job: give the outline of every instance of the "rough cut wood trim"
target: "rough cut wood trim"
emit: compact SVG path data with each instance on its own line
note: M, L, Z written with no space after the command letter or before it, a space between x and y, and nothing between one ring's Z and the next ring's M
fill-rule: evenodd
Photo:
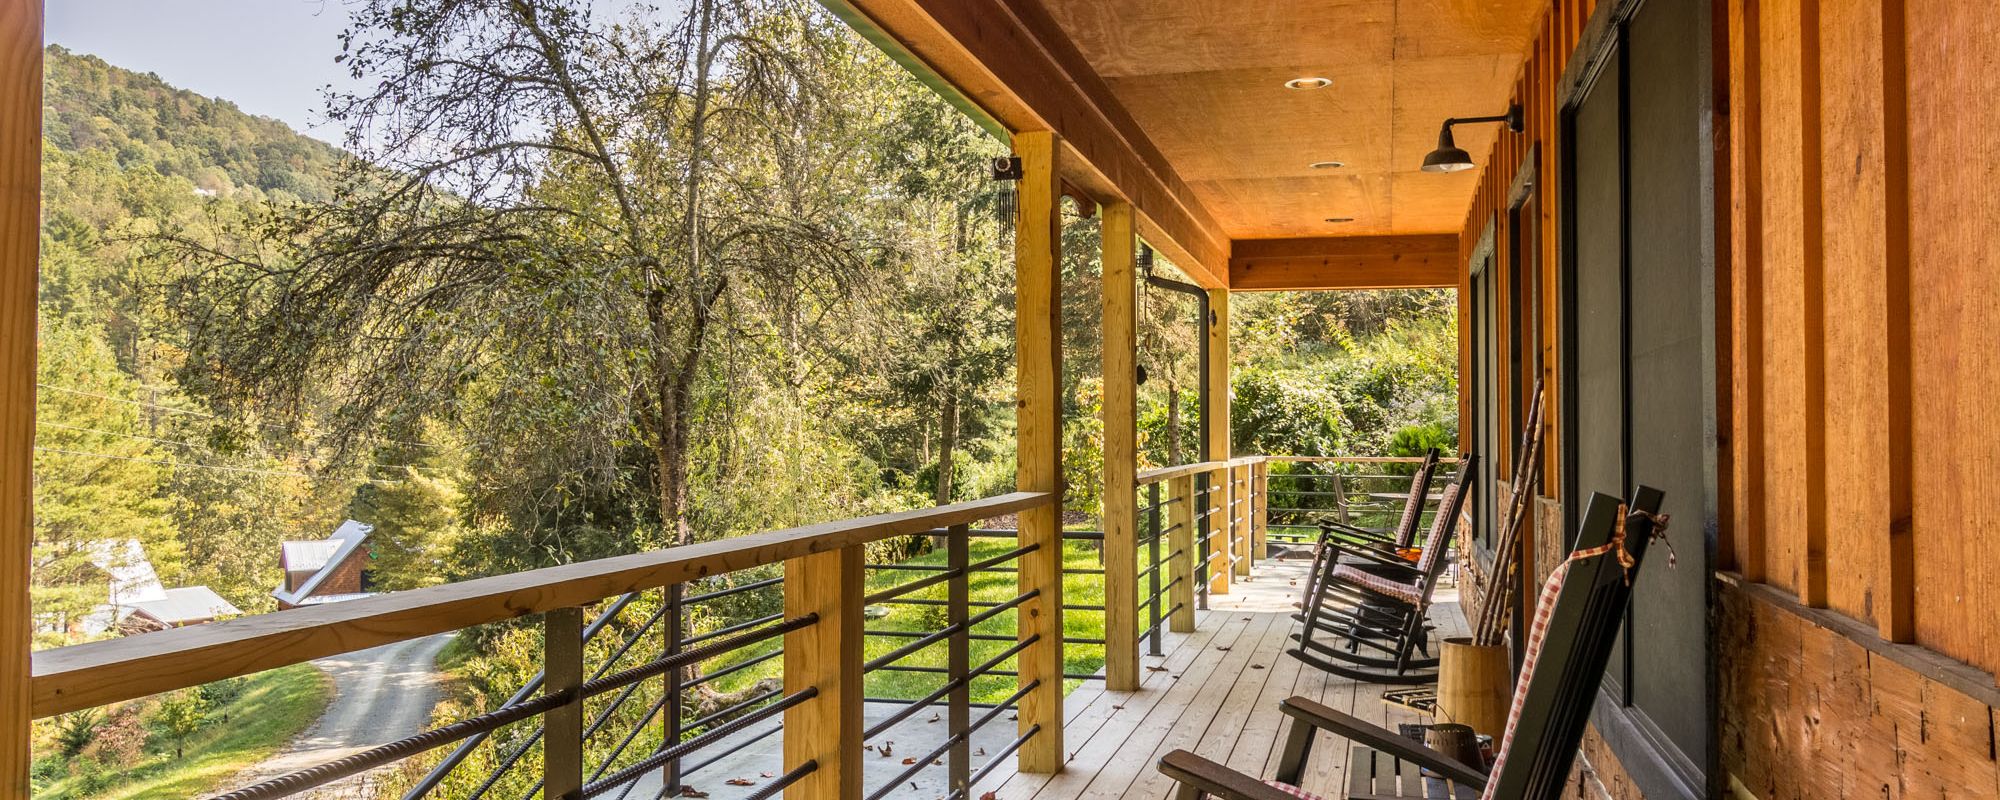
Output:
M1137 509L1135 472L1137 465L1136 340L1136 233L1132 206L1119 200L1104 204L1101 225L1102 263L1102 345L1103 505L1104 553L1118 556L1104 558L1105 626L1105 669L1107 689L1132 692L1139 686L1138 607L1137 560L1125 556L1137 552Z
M1017 488L1062 494L1061 453L1061 217L1059 211L1060 183L1055 173L1056 137L1046 131L1016 134L1013 152L1023 161L1017 206L1015 310L1017 366ZM1063 548L1059 502L1019 514L1019 543L1038 547L1018 560L1019 591L1040 593L1019 607L1017 631L1020 638L1041 637L1018 656L1018 682L1021 687L1038 686L1021 699L1017 720L1022 735L1039 725L1040 730L1019 751L1019 769L1024 772L1058 772L1064 763L1062 714L1064 689L1061 611Z
M775 563L810 554L1052 506L1053 492L1018 492L931 509L871 516L492 577L333 604L315 606L44 651L34 654L33 715L39 718L239 676L328 656L566 607L587 605L617 595Z
M1230 289L1238 291L1416 288L1456 287L1459 244L1456 234L1426 235L1292 238L1286 239L1241 239L1233 241L1230 262Z
M1061 137L1065 177L1103 198L1122 197L1138 208L1140 234L1197 282L1211 288L1226 285L1229 244L1207 209L1105 87L1103 80L1082 63L1073 46L1036 6L1016 0L828 0L841 3L880 32L900 42L915 57L1012 131L1053 131Z
M1734 567L1752 581L1766 580L1765 510L1764 427L1763 407L1762 256L1761 86L1758 6L1754 0L1729 0L1731 164L1731 250L1730 257L1732 371L1731 458L1733 483L1731 524L1726 529Z
M42 82L42 3L38 0L10 0L0 4L0 796L28 797L30 768L29 661L31 634L29 584L32 531L32 478L36 364L37 264L39 246Z

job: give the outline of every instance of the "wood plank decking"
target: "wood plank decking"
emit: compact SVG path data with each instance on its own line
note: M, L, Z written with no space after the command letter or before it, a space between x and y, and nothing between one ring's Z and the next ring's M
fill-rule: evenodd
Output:
M1305 578L1306 564L1263 560L1248 581L1239 579L1230 595L1213 597L1210 610L1200 613L1195 633L1165 635L1162 657L1144 657L1139 692L1106 692L1101 682L1091 681L1068 696L1065 710L1067 753L1066 770L1055 776L1021 774L988 777L975 794L993 791L996 800L1157 800L1170 797L1173 786L1154 769L1158 758L1172 749L1186 749L1261 777L1274 771L1285 726L1277 703L1288 696L1303 695L1376 723L1420 721L1418 716L1381 702L1382 687L1327 675L1283 654L1296 624L1291 617ZM1317 744L1305 789L1333 797L1340 795L1348 746L1329 737ZM1446 589L1433 616L1443 635L1463 635L1467 627L1452 590Z

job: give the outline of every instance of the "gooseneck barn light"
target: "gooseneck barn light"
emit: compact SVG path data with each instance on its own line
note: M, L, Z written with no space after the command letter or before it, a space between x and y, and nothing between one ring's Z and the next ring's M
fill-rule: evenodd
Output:
M1514 104L1502 115L1460 118L1449 118L1444 121L1439 137L1438 147L1425 156L1421 170L1428 172L1454 172L1472 169L1475 165L1470 154L1455 145L1451 129L1456 124L1504 122L1510 132L1520 133L1524 126L1523 110L1519 104Z

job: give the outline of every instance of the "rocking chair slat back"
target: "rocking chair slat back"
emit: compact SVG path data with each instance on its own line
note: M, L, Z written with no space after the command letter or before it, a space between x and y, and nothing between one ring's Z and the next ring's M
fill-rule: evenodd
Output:
M1562 796L1609 658L1631 596L1630 578L1636 578L1654 530L1654 515L1661 506L1662 492L1642 485L1635 490L1624 525L1623 549L1632 562L1629 572L1616 551L1572 563L1552 606L1532 673L1517 702L1518 717L1511 721L1512 737L1506 742L1499 772L1494 775L1485 797L1513 800L1555 800ZM1577 545L1579 551L1610 543L1618 526L1620 499L1594 493L1586 507Z
M1428 488L1438 465L1440 454L1437 448L1430 448L1412 477L1409 493L1396 529L1396 547L1410 547L1420 524L1421 516L1427 502Z

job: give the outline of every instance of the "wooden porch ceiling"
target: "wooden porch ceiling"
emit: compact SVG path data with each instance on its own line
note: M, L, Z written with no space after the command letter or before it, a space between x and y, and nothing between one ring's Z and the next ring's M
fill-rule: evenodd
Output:
M1501 112L1545 0L833 0L826 1L974 107L1007 130L1054 130L1065 142L1065 177L1090 192L1129 199L1141 213L1141 233L1205 286L1229 286L1232 246L1254 239L1355 239L1329 247L1325 255L1345 257L1381 241L1385 254L1407 249L1403 236L1452 234L1461 227L1481 171L1434 175L1417 170L1444 118ZM1482 159L1498 135L1497 125L1471 125L1455 130L1459 145ZM1309 285L1257 288L1335 288L1383 282L1381 275L1351 280L1299 271ZM1289 78L1330 78L1328 88L1300 91L1283 87ZM1322 161L1343 161L1343 167L1314 169ZM1407 285L1437 285L1434 275Z

